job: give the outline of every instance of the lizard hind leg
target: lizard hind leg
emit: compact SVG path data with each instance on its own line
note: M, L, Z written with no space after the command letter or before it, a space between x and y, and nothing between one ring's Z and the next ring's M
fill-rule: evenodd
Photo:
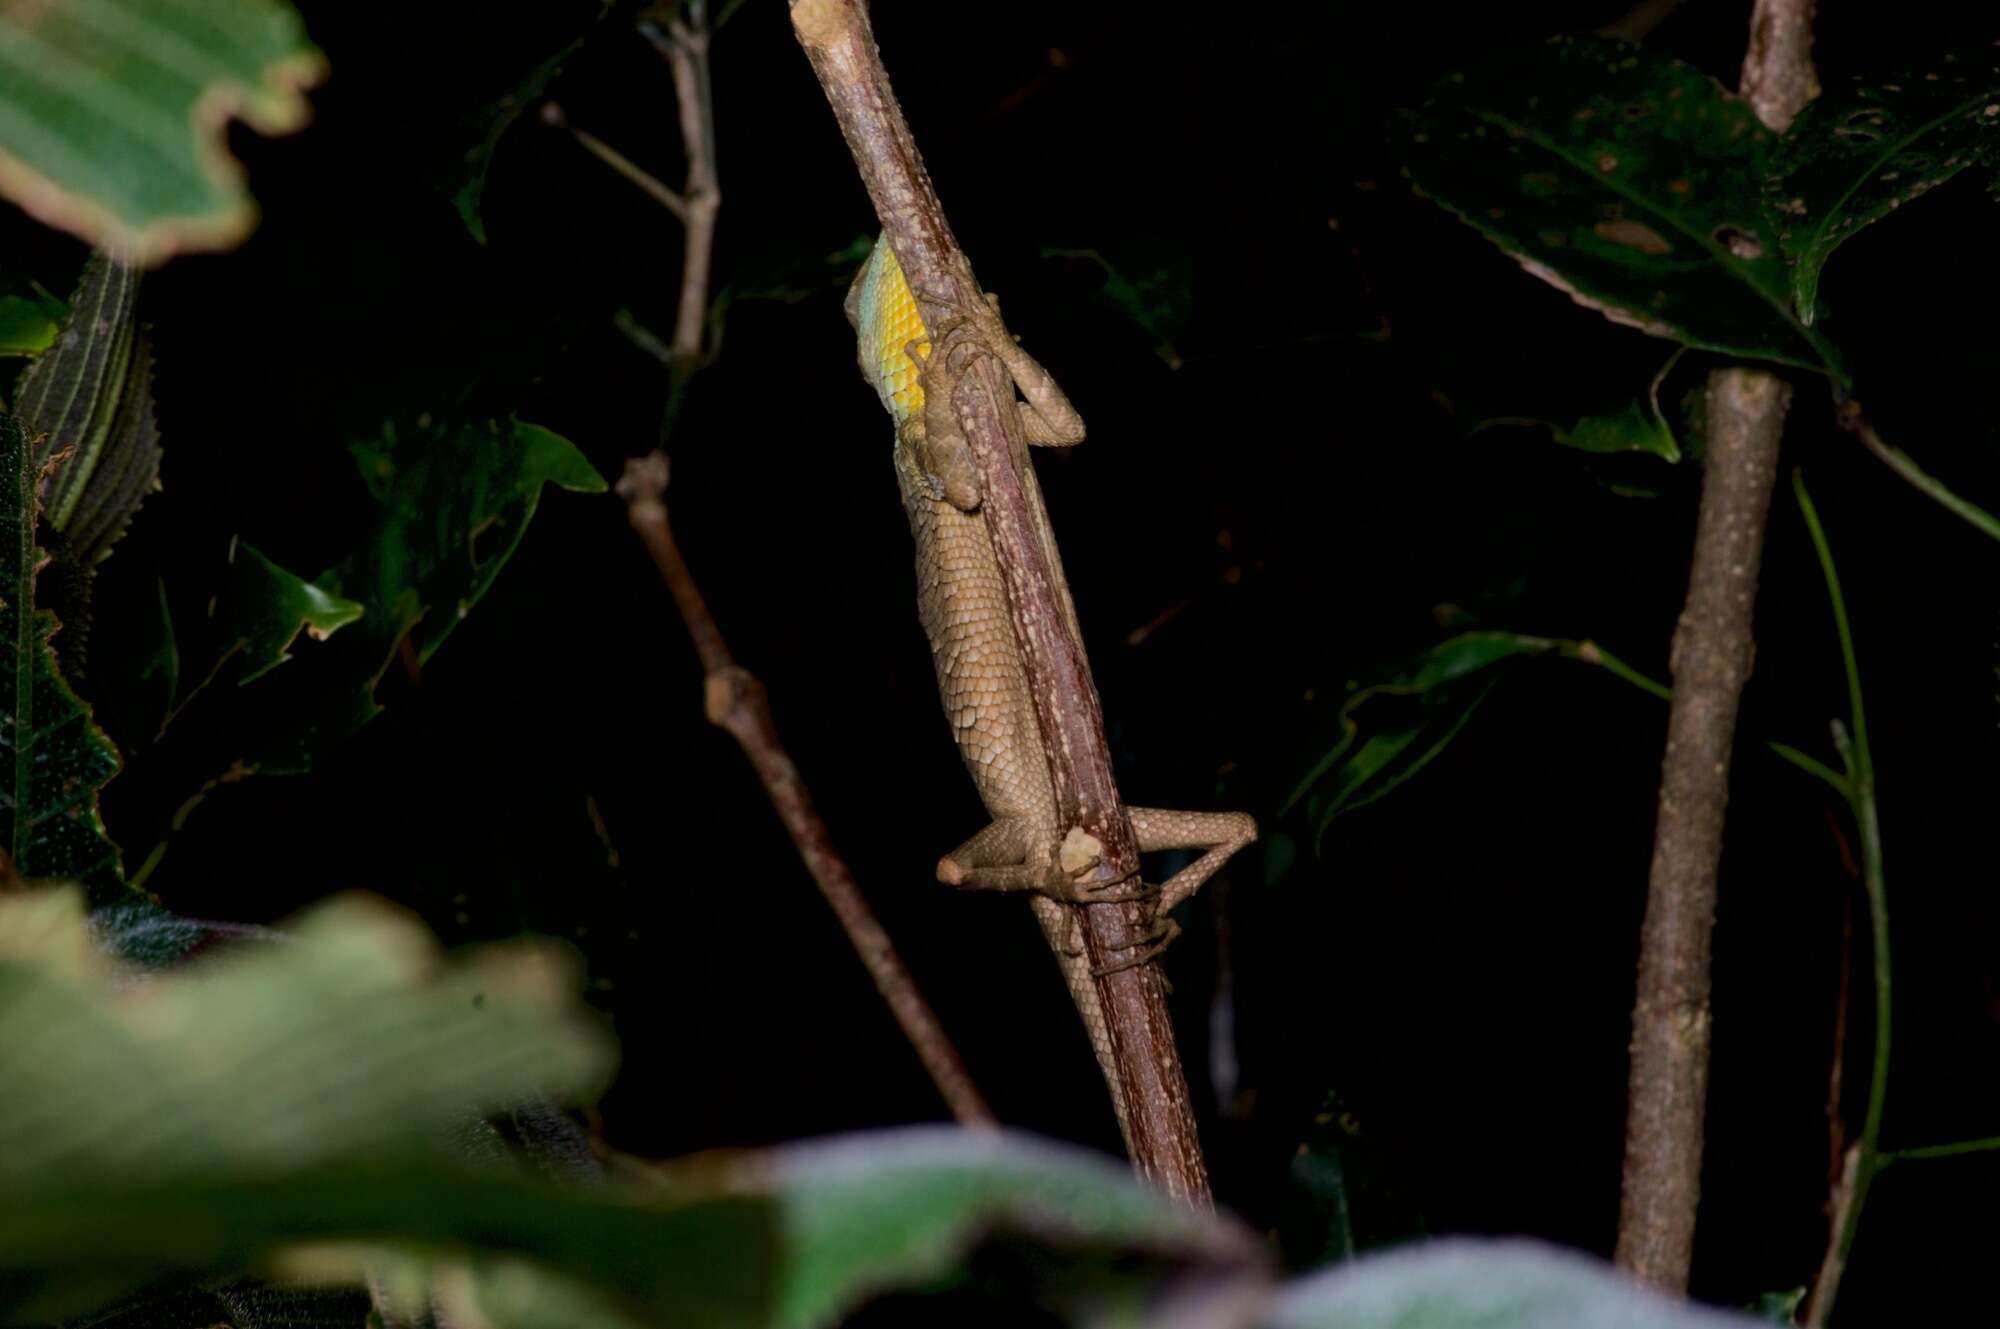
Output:
M1197 812L1133 807L1127 808L1141 852L1181 849L1204 849L1206 853L1162 883L1158 909L1163 914L1190 897L1241 848L1258 838L1254 818L1238 812Z
M972 890L1035 890L1045 887L1048 869L1028 863L1028 827L1024 817L999 817L944 857L938 862L937 879L945 884Z

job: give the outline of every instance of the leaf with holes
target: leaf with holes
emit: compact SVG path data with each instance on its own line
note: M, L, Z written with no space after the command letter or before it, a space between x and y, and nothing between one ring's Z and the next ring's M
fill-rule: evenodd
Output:
M1816 316L1821 273L1832 252L1852 235L1971 166L1989 167L2000 149L2000 63L1987 58L1967 62L1948 55L1936 70L1882 79L1856 80L1821 97L1800 115L1777 152L1769 188L1774 207L1785 222L1779 238L1793 264L1792 287L1797 308L1808 323Z
M1762 193L1772 138L1746 107L1693 67L1619 42L1565 38L1449 76L1420 109L1398 116L1395 132L1400 155L1416 186L1486 236L1528 270L1615 322L1704 349L1839 373L1835 350L1794 314L1777 232Z
M25 432L16 420L0 414L0 698L0 773L0 843L13 873L30 878L59 878L83 882L99 899L117 893L123 878L118 851L105 834L98 806L99 789L120 769L119 757L85 705L59 674L51 640L58 626L53 615L34 608L35 572L40 555L34 543L39 469L32 464Z
M88 3L0 5L0 187L0 192L40 219L146 266L183 250L224 248L239 242L254 225L255 209L223 138L233 116L266 135L296 131L310 116L300 90L324 77L326 61L306 39L296 12L280 0L92 0Z

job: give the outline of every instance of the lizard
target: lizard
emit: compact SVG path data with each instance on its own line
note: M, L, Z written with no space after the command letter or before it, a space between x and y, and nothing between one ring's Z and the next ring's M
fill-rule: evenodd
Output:
M970 361L933 354L917 301L884 234L850 285L844 308L857 335L859 367L895 422L894 469L915 545L919 617L930 646L943 706L964 763L992 821L938 861L937 879L958 888L1025 892L1055 956L1108 1085L1122 1135L1131 1143L1127 1111L1091 964L1085 955L1074 905L1134 898L1076 880L1096 863L1091 838L1059 824L1032 694L1005 603L1000 569L980 507L979 475L952 400ZM1069 446L1083 441L1084 421L1049 373L1015 341L990 295L978 307L946 310L937 328L940 341L961 336L1000 361L1025 401L1018 403L1023 434L1032 446ZM1202 850L1198 857L1159 886L1155 909L1159 917L1187 898L1257 834L1255 821L1244 813L1178 811L1127 806L1140 851ZM1017 456L1044 553L1060 578L1051 531L1026 456ZM1082 640L1067 592L1060 594L1074 639Z

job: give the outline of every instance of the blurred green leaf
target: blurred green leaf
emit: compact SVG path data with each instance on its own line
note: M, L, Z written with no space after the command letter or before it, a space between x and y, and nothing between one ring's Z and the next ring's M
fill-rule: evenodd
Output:
M1815 317L1821 271L1834 250L1860 230L1970 167L1990 168L2000 147L2000 63L1984 56L1968 60L1947 54L1937 68L1890 77L1849 80L1822 93L1794 122L1776 153L1769 189L1773 205L1785 222L1780 238L1792 264L1791 283L1797 309L1808 323Z
M33 464L24 431L12 417L0 415L0 696L8 699L0 712L0 847L9 857L13 871L28 878L60 878L82 882L101 896L117 892L123 879L118 852L105 833L99 809L99 790L121 768L118 754L93 720L89 709L61 677L50 641L58 626L52 614L34 609L38 467Z
M1752 1314L1762 1320L1788 1325L1796 1324L1798 1311L1805 1299L1807 1288L1801 1286L1779 1292L1767 1292L1761 1295L1747 1307Z
M1528 269L1613 321L1704 349L1838 372L1835 350L1793 313L1785 266L1762 191L1772 139L1742 102L1696 69L1639 48L1598 39L1560 38L1536 49L1510 52L1438 82L1423 107L1396 119L1397 148L1414 183Z
M241 167L227 154L225 130L232 115L266 135L296 131L310 116L300 90L325 76L325 60L307 41L296 12L281 0L95 0L88 4L12 4L0 7L0 137L10 157L0 191L37 218L145 265L184 250L227 247L241 240L254 225L255 207L243 187Z
M1663 1296L1642 1288L1599 1261L1527 1240L1482 1241L1459 1238L1439 1241L1346 1264L1288 1286L1258 1323L1261 1329L1744 1329L1761 1321Z
M1339 737L1299 780L1279 810L1282 817L1304 800L1316 842L1336 817L1382 797L1416 773L1449 744L1493 684L1495 667L1522 656L1545 654L1559 648L1554 640L1511 633L1482 631L1459 635L1435 646L1385 680L1368 684L1350 683L1350 694L1338 713Z
M1248 1232L1211 1214L1184 1208L1134 1178L1127 1168L1078 1150L996 1132L935 1128L910 1128L780 1149L749 1162L738 1183L750 1191L771 1194L781 1206L786 1252L774 1324L795 1329L830 1324L870 1294L898 1286L930 1285L957 1268L980 1239L996 1230L1022 1234L1062 1249L1097 1248L1130 1256L1145 1253L1201 1264L1212 1275L1244 1276L1261 1268L1260 1246Z

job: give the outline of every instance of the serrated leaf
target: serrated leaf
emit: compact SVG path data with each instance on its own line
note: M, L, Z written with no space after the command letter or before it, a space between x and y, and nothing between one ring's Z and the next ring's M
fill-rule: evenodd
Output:
M82 882L100 895L118 891L123 876L118 852L105 833L98 805L99 790L121 768L117 752L95 723L89 709L61 677L50 640L57 627L53 615L33 608L38 551L34 541L39 470L31 462L26 434L12 417L0 415L0 844L17 874L29 878L59 878Z
M154 414L151 349L135 323L138 271L99 250L90 255L71 300L72 313L52 348L33 363L18 385L16 413L29 434L37 456L53 463L43 486L43 520L57 535L55 555L73 566L87 569L109 554L147 494L156 487L162 452Z
M1495 667L1522 656L1544 654L1558 647L1553 640L1513 633L1484 631L1462 634L1437 645L1379 682L1352 684L1338 715L1339 735L1327 751L1314 761L1279 809L1281 817L1304 801L1316 842L1335 818L1384 796L1426 766L1464 726L1494 681Z
M1936 69L1880 79L1855 79L1822 95L1797 118L1778 149L1769 186L1773 205L1785 224L1780 239L1793 264L1791 282L1797 309L1808 323L1815 317L1821 272L1834 250L1857 232L1973 165L1990 166L2000 147L2000 64L1988 59L1968 61L1947 54Z
M276 742L257 764L272 773L297 773L380 712L374 689L405 641L416 663L426 662L493 583L527 529L546 484L592 494L608 487L573 444L548 430L518 421L486 422L401 442L392 436L354 447L364 477L384 508L373 529L354 553L311 583L323 595L362 607L361 617L318 654L314 676L289 683L323 692L321 699L300 704L313 718Z
M1604 1264L1581 1255L1526 1240L1485 1241L1455 1237L1354 1262L1290 1285L1258 1323L1260 1329L1742 1329L1762 1322L1676 1299L1643 1289Z
M1414 184L1476 229L1532 272L1613 321L1704 349L1839 373L1835 351L1793 312L1785 266L1762 191L1772 139L1747 106L1690 66L1632 46L1598 39L1561 38L1529 51L1508 53L1439 82L1421 109L1398 116L1395 140Z
M308 121L309 107L299 91L325 76L325 60L307 41L295 10L280 0L71 0L67 3L0 5L0 192L43 221L146 267L184 250L226 248L240 241L254 226L255 208L243 185L241 168L226 152L225 129L233 116L264 134L290 133Z

